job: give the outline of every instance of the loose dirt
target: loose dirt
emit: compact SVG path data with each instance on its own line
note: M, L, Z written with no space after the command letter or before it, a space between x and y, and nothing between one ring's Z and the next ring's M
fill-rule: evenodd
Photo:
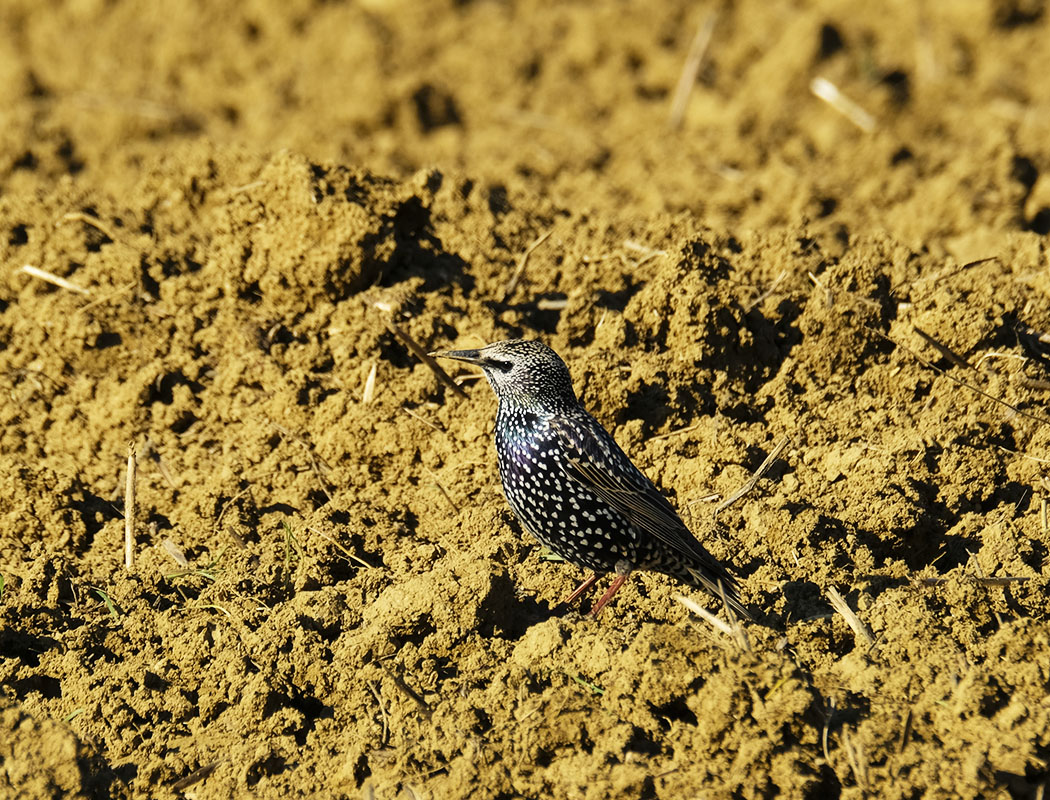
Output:
M10 2L0 9L0 619L0 795L34 798L987 797L1043 796L1050 768L1050 260L1050 13L1043 2L745 3L321 2ZM555 608L582 574L545 556L512 519L500 491L491 433L496 399L467 369L452 371L466 396L444 384L411 348L470 347L511 336L541 337L566 358L583 401L674 502L707 548L734 567L755 617L743 639L718 632L676 600L678 594L718 611L717 600L657 575L636 575L597 620ZM127 446L138 456L133 569L123 567ZM734 493L786 436L789 443L752 492L715 518L713 499ZM668 121L691 44L711 29L676 126ZM853 120L809 91L813 78L827 79L870 117ZM828 602L834 588L857 615L856 631ZM25 264L69 282L63 287L24 271Z

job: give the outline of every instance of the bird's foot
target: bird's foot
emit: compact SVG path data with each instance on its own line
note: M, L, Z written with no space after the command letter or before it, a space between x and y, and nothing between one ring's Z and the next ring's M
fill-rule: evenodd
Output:
M607 604L626 581L629 573L619 573L608 589L591 609L589 613L589 617L596 618L603 607Z
M600 575L596 572L586 579L565 599L561 605L569 607L575 602L595 584L599 579Z

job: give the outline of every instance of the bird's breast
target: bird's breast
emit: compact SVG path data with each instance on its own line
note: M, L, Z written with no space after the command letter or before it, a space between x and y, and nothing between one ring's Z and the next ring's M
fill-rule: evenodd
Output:
M522 477L537 474L550 459L553 447L553 434L547 421L535 414L521 413L507 413L502 415L503 419L497 419L495 441L500 471L505 483L507 478Z
M512 508L527 526L535 530L535 526L531 523L537 515L538 507L544 505L564 490L565 475L559 459L558 441L546 418L525 412L502 414L503 419L498 419L495 439L499 469L504 489Z

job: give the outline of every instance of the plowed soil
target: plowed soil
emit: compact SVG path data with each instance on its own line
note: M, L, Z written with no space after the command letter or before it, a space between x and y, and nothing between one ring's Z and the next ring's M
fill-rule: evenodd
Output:
M684 3L410 2L7 0L0 11L0 797L42 798L330 798L1043 797L1050 768L1050 259L1050 10L1042 0L935 3L788 2ZM501 494L493 447L494 394L469 368L450 368L454 390L416 352L516 337L542 338L566 358L582 400L675 504L707 549L732 566L756 620L727 635L679 602L679 595L725 616L718 600L659 575L636 574L597 619L558 606L583 573L543 552L515 522ZM714 515L783 443L753 489ZM138 454L134 504L125 503L129 445ZM831 105L810 89L820 78L846 99ZM132 523L134 565L124 566L125 517Z

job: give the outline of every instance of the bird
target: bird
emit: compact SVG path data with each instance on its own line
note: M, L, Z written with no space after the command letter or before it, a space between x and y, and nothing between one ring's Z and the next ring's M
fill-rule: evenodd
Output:
M569 607L608 573L616 574L609 588L590 609L593 618L603 609L635 570L662 572L690 586L703 588L724 602L737 617L752 618L740 599L738 584L723 565L699 543L661 492L634 464L609 433L578 401L567 365L555 351L538 340L512 339L469 350L442 350L429 353L430 357L454 360L480 367L498 399L494 435L499 473L507 502L526 531L564 560L593 572L563 602Z

